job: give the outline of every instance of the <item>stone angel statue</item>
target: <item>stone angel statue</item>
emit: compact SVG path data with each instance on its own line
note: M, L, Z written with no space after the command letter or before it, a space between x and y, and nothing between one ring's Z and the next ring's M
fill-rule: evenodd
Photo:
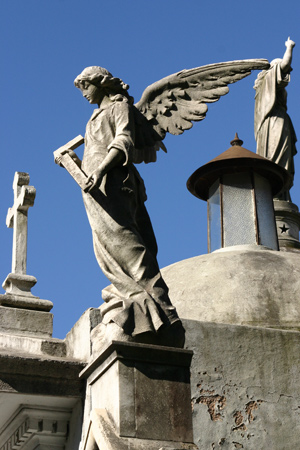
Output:
M266 60L243 60L209 65L179 72L160 80L146 88L139 102L135 104L128 92L129 86L102 67L94 66L85 68L74 82L88 101L97 106L86 126L84 155L81 163L70 149L70 153L87 177L86 189L83 189L83 199L92 231L95 256L100 267L111 283L102 293L104 304L100 307L103 319L97 331L102 340L119 339L181 347L184 343L184 330L176 312L169 299L167 287L161 275L157 261L157 244L150 220L144 204L146 197L144 183L133 163L155 162L157 150L165 148L163 141L167 132L177 135L192 127L193 122L203 120L207 111L207 104L215 102L229 91L228 85L245 77L255 69L266 69L270 66Z

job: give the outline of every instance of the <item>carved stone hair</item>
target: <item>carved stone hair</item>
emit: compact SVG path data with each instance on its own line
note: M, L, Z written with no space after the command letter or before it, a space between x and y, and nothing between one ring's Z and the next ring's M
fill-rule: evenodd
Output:
M129 85L125 84L120 78L113 77L111 73L104 68L97 66L91 66L86 68L78 75L74 81L75 86L80 89L80 82L87 81L101 89L104 89L108 92L116 94L118 93L123 95L128 96L127 91L129 89Z

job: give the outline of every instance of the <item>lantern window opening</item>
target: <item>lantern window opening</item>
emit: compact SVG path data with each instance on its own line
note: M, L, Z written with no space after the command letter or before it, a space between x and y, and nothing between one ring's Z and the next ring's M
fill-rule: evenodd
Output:
M259 234L259 245L263 245L266 247L271 248L275 250L279 250L277 231L276 224L274 219L275 215L272 191L269 183L267 179L261 175L254 172L254 179L255 201L256 206L257 214L258 225L257 226Z
M257 209L256 187L255 184L255 174L252 169L250 176L251 176L252 190L252 194L254 210L255 229L256 235L256 243L257 245L261 245L261 241L259 223Z
M209 216L208 225L208 251L209 253L222 247L222 232L221 234L222 226L222 210L220 190L220 184L218 178L209 189L210 194L208 203L208 218Z
M221 248L224 248L224 218L223 211L224 213L223 204L223 187L222 178L221 176L220 189L220 215L221 215L220 219L221 231Z

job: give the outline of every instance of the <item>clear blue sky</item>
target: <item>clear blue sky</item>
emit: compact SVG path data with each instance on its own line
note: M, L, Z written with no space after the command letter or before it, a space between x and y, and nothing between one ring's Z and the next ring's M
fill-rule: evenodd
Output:
M298 107L300 95L300 2L296 0L284 3L274 0L243 2L235 0L208 2L197 0L182 1L176 0L130 0L85 0L2 0L0 4L1 23L0 32L2 68L1 73L1 173L0 234L1 250L0 275L2 282L11 270L12 230L5 227L6 210L13 204L12 184L15 171L28 172L37 191L35 206L29 210L28 262L27 273L36 276L38 282L31 292L54 303L54 337L63 338L84 311L101 303L101 291L108 283L98 266L93 253L91 235L79 188L66 172L53 163L53 151L79 134L84 135L85 125L93 109L73 85L73 80L86 66L101 65L130 85L130 92L137 102L146 86L174 72L211 63L241 59L282 57L285 50L284 44L289 34L295 42L292 81L288 89L288 108L297 133L300 129ZM161 267L207 252L206 222L206 204L192 196L186 189L186 180L196 169L230 147L230 142L237 130L247 149L255 151L253 127L254 89L255 74L231 86L229 94L210 106L206 119L181 136L167 136L165 142L169 154L160 153L156 164L142 165L138 168L145 181L149 200L147 204L159 245L159 262ZM295 157L296 179L292 194L292 200L300 206L300 155ZM77 152L82 157L82 148Z

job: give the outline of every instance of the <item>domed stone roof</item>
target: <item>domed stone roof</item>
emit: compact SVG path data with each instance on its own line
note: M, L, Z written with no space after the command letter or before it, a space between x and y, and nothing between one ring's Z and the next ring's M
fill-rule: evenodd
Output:
M171 300L181 318L209 322L232 324L300 330L300 252L292 252L274 251L261 246L248 246L234 246L211 253L178 262L162 269L163 276L168 286Z

